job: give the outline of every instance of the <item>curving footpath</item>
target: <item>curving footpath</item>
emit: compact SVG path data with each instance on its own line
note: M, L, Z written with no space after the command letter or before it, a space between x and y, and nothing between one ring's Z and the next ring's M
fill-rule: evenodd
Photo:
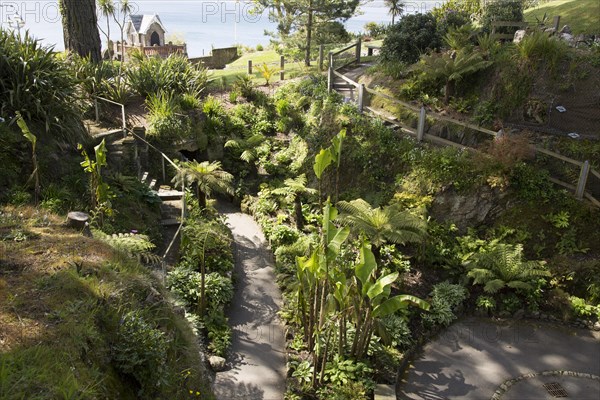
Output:
M242 399L247 400L280 400L284 399L285 383L285 340L283 326L277 314L281 304L281 295L275 279L273 258L260 228L252 218L230 205L221 203L217 209L227 218L227 223L233 233L235 244L235 268L236 290L229 313L229 323L232 328L232 344L229 354L227 371L216 373L214 392L218 400Z
M598 332L569 328L531 320L510 320L497 322L487 319L467 318L451 326L434 341L425 346L420 356L415 359L401 384L398 398L416 400L466 399L483 400L489 399L518 400L550 399L555 398L544 385L552 384L558 390L565 390L569 398L581 400L598 400L600 396L600 336Z

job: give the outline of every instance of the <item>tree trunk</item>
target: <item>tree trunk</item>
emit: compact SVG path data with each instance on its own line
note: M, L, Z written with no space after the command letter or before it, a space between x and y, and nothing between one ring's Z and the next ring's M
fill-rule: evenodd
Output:
M308 8L308 19L306 29L307 29L306 44L305 62L305 66L309 67L311 59L311 43L312 39L313 19L313 11L312 7L313 3L312 0L310 0Z
M299 231L302 231L304 226L304 219L302 211L302 205L301 200L298 195L297 195L294 203L296 226Z
M96 4L95 0L60 0L60 8L62 15L62 19L65 49L76 53L82 57L89 57L92 62L98 63L101 59L101 43L97 25Z

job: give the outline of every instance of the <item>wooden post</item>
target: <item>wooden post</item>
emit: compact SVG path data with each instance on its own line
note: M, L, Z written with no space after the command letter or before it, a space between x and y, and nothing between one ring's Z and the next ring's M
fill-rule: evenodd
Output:
M561 16L555 16L553 19L553 28L554 28L556 33L558 33L559 29Z
M252 73L252 60L248 60L247 69L248 76L249 75L253 74Z
M589 161L585 160L582 166L575 194L577 199L582 200L584 195L586 185L590 169L590 165Z
M319 71L323 71L324 59L324 45L322 44L320 45L319 46Z
M282 54L280 57L280 81L282 81L284 80L285 72L285 58Z
M365 86L364 84L360 84L358 87L358 110L362 115L364 108L364 100Z
M126 119L125 106L123 105L121 106L122 116L122 124L123 134L125 138L127 135L126 127L127 129L126 123Z
M356 45L356 51L355 56L357 64L358 63L360 63L361 59L361 39L359 36L359 38Z
M95 120L98 124L99 120L99 110L98 99L96 98L94 99L95 107Z
M333 70L334 72L333 61L333 52L329 52L329 59L328 78L328 91L331 92L333 88L334 77Z
M182 184L182 212L181 217L182 215L182 222L187 216L187 207L185 195L185 181L183 181Z
M417 139L418 141L422 141L424 136L426 117L426 112L424 107L421 107L418 125L417 135Z
M164 156L161 156L162 166L162 172L163 184L166 183L166 173L165 160Z

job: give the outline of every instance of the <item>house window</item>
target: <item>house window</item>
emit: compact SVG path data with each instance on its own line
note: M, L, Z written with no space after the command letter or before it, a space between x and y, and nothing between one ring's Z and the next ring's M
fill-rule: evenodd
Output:
M150 46L154 46L154 45L158 46L162 45L160 43L160 38L159 34L155 31L151 34L150 41Z

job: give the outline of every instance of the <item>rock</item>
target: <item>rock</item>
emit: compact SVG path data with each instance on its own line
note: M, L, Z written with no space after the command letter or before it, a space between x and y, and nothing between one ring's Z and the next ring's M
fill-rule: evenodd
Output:
M572 34L572 31L569 25L564 25L560 31L558 32L561 34Z
M546 33L550 36L554 35L557 32L555 28L551 27L552 28L547 28L543 31Z
M149 289L149 293L146 298L145 301L146 303L154 305L155 304L161 301L162 301L162 297L160 293L154 287L150 287Z
M222 357L215 356L211 356L208 361L211 367L215 372L219 372L224 370L225 368L226 363L226 359Z
M597 321L593 326L593 330L596 331L600 331L600 321Z
M457 193L453 187L448 188L437 194L432 204L430 212L432 217L442 221L453 222L461 232L465 232L468 227L480 224L491 218L493 218L506 208L507 198L506 192L500 190L486 185L465 193Z
M526 35L526 30L517 30L514 35L513 41L515 44L519 43L523 40Z
M573 35L566 33L563 33L559 34L560 39L561 39L566 42L571 46L574 44L574 39Z
M525 310L524 309L520 309L514 313L513 318L516 319L521 319L523 318L525 314Z

